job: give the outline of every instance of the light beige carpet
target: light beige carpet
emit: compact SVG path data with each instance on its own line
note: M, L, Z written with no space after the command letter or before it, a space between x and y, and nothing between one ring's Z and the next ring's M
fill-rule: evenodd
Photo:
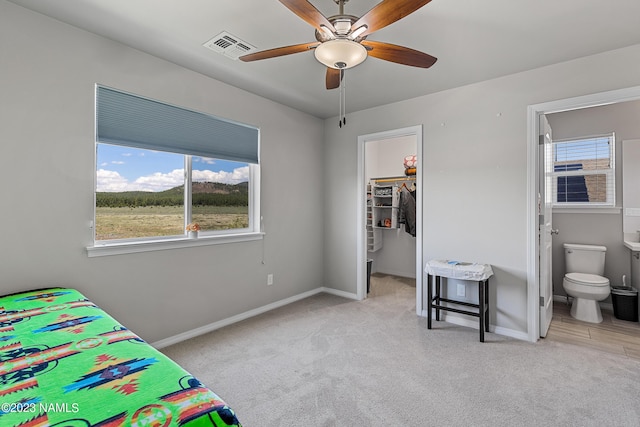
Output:
M415 315L415 288L408 281L375 274L369 299L357 302L326 294L321 294L162 350L214 390L233 407L244 427L298 426L640 426L640 363L615 355L544 340L533 344L488 333L485 344L478 342L478 330L435 321L433 330L426 329L426 320Z

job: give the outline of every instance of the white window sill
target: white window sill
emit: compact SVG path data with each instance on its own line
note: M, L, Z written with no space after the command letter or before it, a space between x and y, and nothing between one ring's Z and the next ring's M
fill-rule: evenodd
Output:
M552 209L552 213L557 214L619 214L623 211L621 207L614 207L580 206L566 206L568 207L560 206L554 206Z
M88 257L94 257L135 253L192 247L252 241L263 239L264 233L260 232L250 232L239 234L228 234L208 236L203 236L193 239L185 237L149 241L122 242L116 243L109 242L99 243L86 247Z

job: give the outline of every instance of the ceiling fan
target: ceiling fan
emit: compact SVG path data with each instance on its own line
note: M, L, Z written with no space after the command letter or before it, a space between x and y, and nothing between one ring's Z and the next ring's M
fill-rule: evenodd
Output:
M344 14L344 4L350 0L334 0L339 6L339 14L327 18L307 0L278 0L285 6L316 29L314 38L318 41L270 49L242 56L238 59L247 62L271 58L313 50L317 60L327 66L326 81L327 89L339 88L344 70L359 65L369 56L400 64L424 68L429 68L436 62L437 58L422 52L405 47L382 42L366 40L367 36L405 17L430 2L432 0L383 0L361 17Z

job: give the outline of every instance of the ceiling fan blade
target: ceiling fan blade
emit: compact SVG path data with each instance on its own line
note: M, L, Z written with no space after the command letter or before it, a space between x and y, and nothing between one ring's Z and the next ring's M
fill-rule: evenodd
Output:
M368 49L368 55L380 59L400 64L423 68L430 68L437 60L437 58L419 51L405 47L377 41L364 40L360 43Z
M352 25L352 29L356 30L364 24L368 28L359 36L365 36L383 28L403 18L417 10L432 0L383 0L359 19Z
M330 90L331 89L335 89L339 87L343 76L344 70L327 67L326 80L326 88Z
M307 0L278 0L290 10L319 31L322 32L321 26L324 26L335 33L335 29L333 25L324 15Z
M240 60L247 62L283 56L291 54L303 52L308 51L314 48L320 44L320 42L312 42L310 43L306 43L282 47L270 49L245 55L239 57Z

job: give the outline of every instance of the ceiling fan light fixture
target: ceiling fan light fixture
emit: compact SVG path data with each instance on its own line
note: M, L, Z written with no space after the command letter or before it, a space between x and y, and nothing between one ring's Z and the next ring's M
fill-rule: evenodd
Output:
M323 64L328 67L336 69L345 69L355 67L364 61L367 57L367 51L365 47L359 43L345 39L336 39L327 41L317 46L314 52L316 59Z

